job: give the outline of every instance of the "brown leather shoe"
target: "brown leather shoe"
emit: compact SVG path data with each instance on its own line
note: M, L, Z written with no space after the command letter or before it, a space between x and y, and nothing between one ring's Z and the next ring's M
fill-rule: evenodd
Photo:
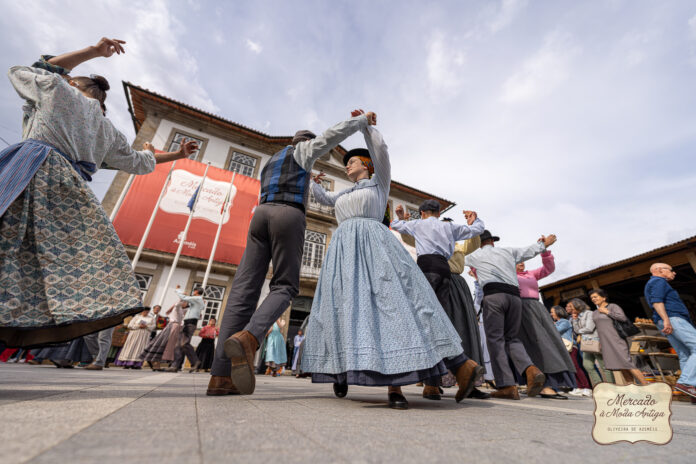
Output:
M235 386L231 378L222 376L211 376L207 390L206 395L211 396L222 396L232 394L239 394L238 390Z
M423 391L422 395L424 399L435 400L441 400L441 396L439 388L436 386L429 386L425 385Z
M84 367L85 370L103 370L103 366L94 364L95 363L92 363Z
M546 378L544 374L534 365L530 365L525 371L527 382L527 397L534 397L538 395L543 388Z
M253 394L255 387L255 383L254 366L253 362L255 353L258 348L258 342L254 336L248 331L244 330L236 333L227 339L224 343L224 351L226 356L230 359L231 365L231 380L241 394Z
M516 385L504 387L500 389L495 391L490 394L491 398L501 399L520 400L518 389Z
M484 375L484 368L471 359L469 359L457 369L455 375L459 388L455 396L456 402L460 402L472 392L478 379Z

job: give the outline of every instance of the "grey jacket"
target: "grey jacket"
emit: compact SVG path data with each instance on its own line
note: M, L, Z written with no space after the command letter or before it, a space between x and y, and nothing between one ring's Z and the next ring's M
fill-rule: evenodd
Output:
M577 319L573 318L571 320L574 332L583 336L583 338L599 338L593 318L593 310L586 310L579 314Z

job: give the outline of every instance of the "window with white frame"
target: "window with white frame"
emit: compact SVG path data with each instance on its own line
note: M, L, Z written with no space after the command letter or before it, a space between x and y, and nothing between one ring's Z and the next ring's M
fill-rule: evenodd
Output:
M203 140L179 132L175 132L171 143L169 147L169 151L171 152L179 150L181 143L184 139L188 141L196 141L199 149L194 151L188 158L191 159L197 159L199 152L203 145Z
M250 177L254 177L255 170L258 159L254 157L244 154L236 152L233 152L231 157L229 167L228 165L228 170Z
M207 324L210 318L214 318L218 321L218 317L225 295L226 287L222 286L207 284L203 294L205 305L201 319L199 320L198 327L201 327ZM202 287L202 282L195 282L192 291Z
M421 218L420 213L421 212L417 209L411 208L412 207L407 207L407 210L411 220L419 219Z
M326 234L309 230L306 230L302 261L303 270L313 275L318 275L322 265L326 244Z
M135 273L135 277L141 293L141 300L145 301L144 300L146 296L152 281L153 276L151 275L143 274L139 273Z

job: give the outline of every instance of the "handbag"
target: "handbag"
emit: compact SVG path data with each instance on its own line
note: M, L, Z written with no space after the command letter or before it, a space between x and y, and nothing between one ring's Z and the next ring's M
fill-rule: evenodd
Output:
M563 344L564 342L565 347L568 352L572 352L573 346L573 342L564 338L562 338Z
M624 339L638 334L641 331L629 320L621 321L614 319L612 319L614 327L620 337Z
M593 338L587 338L583 337L581 341L580 347L581 351L591 353L601 353L601 347L599 339Z

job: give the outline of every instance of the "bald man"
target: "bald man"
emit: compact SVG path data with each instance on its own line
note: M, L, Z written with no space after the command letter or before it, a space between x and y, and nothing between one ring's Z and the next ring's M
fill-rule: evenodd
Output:
M668 282L673 280L676 274L670 265L663 263L653 263L650 268L651 277L647 283L644 290L646 301L654 309L653 320L657 326L665 335L679 356L680 367L682 372L675 386L676 389L696 399L696 331L687 309L676 290Z

